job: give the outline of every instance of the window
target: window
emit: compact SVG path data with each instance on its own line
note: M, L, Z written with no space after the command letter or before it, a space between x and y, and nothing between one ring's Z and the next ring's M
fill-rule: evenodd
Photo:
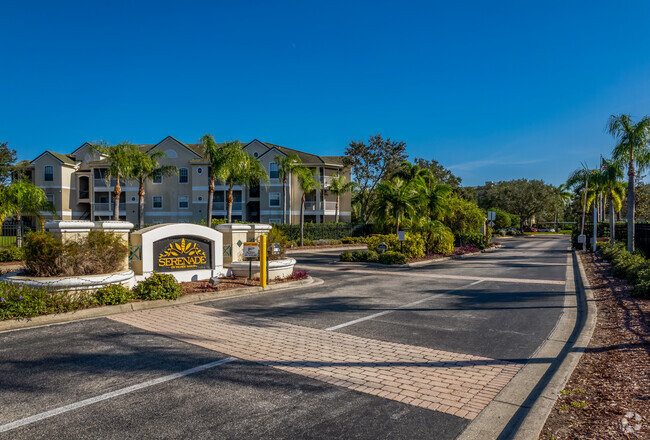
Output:
M197 174L201 175L203 173L203 169L202 167L198 167L197 170Z
M46 194L46 201L51 204L54 205L55 201L54 196L53 194Z
M179 196L178 199L178 208L181 209L189 209L189 196Z
M53 181L54 180L53 171L53 166L45 166L44 169L44 181L49 182Z
M153 183L156 184L162 184L162 171L160 170L156 170L153 175L152 180Z
M281 219L277 218L269 218L268 222L272 224L278 224L282 223Z
M163 207L163 197L161 196L153 196L152 199L152 205L153 209L162 209Z
M269 165L269 177L272 179L277 179L278 177L278 166L275 162L271 162Z
M259 153L258 152L254 152L254 154L253 154L256 159L259 155Z
M179 168L179 183L184 184L189 182L189 172L187 168Z
M269 207L280 207L281 193L279 192L270 192L269 195Z

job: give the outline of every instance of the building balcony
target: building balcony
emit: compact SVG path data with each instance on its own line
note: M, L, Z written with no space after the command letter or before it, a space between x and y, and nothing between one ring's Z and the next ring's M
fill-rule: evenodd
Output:
M112 213L114 204L112 203L94 203L93 205L95 213L100 212L108 212ZM126 211L126 207L125 203L120 203L120 213L122 213Z
M106 179L98 178L94 178L93 180L94 184L94 188L98 189L101 188L112 188L114 187L117 180L112 178L107 182L107 180ZM120 186L125 186L125 182L124 181L120 181Z
M327 189L331 187L332 183L332 178L336 176L321 176L320 179L320 184L322 189Z
M226 202L213 202L213 211L225 211L227 210L227 206ZM241 211L242 209L242 202L238 202L234 201L232 205L232 211Z

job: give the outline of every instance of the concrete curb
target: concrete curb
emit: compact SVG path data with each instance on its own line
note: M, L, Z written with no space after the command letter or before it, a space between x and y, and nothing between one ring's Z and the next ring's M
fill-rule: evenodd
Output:
M51 315L44 315L21 320L0 321L0 333L21 329L66 323L73 321L89 319L142 310L176 306L186 304L191 304L256 294L269 291L288 290L309 285L317 285L325 283L322 279L310 277L308 279L270 285L264 288L260 287L252 287L231 289L220 292L212 292L186 295L174 300L161 300L134 302L126 304L105 306Z
M510 382L457 439L461 440L508 439L524 440L537 439L560 393L571 376L591 338L596 324L597 312L593 294L579 257L574 250L575 263L567 265L567 283L565 287L564 309L555 327L546 340ZM574 275L574 264L578 267L579 277Z

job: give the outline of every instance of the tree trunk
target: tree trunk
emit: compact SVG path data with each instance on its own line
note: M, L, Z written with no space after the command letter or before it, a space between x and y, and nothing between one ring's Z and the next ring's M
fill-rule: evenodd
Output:
M614 206L612 201L610 201L610 242L613 243L615 242L615 217Z
M396 218L396 235L400 236L399 235L399 219Z
M306 198L306 196L304 192L303 193L301 200L300 221L300 246L303 246L304 238L304 206Z
M339 221L339 208L340 196L341 195L337 194L336 204L335 215L335 222L338 223Z
M209 182L208 206L207 209L207 223L208 227L211 227L211 223L213 212L214 189L215 185L215 179L212 177Z
M628 211L627 215L628 219L627 244L627 248L630 253L634 252L635 207L635 201L634 184L635 178L634 159L633 152L631 152L631 158L629 163L628 178Z
M119 221L119 208L120 208L119 204L121 192L120 180L119 182L120 177L119 174L116 177L116 181L115 186L113 192L113 220L115 221Z
M286 176L283 179L283 190L282 194L283 204L283 219L282 223L285 224L286 224L286 179L287 181Z
M227 194L227 222L230 223L232 222L232 214L233 194L233 184L231 181Z
M145 194L144 183L144 179L141 178L139 182L139 210L138 214L139 216L139 224L140 228L144 228L144 207L145 205L144 200Z

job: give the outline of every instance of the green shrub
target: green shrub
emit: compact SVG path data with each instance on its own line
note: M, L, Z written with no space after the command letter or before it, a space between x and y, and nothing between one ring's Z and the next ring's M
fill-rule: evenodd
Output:
M311 245L318 246L337 245L342 244L342 240L332 239L321 239L317 240L314 240Z
M347 251L343 252L340 256L340 261L347 262L376 262L380 255L376 252L371 250L372 251L352 251L354 252Z
M24 261L24 253L21 248L15 246L6 247L0 248L0 262L5 262Z
M644 257L641 253L636 253L632 254L627 251L624 243L618 242L614 244L608 243L598 243L597 250L602 256L606 260L610 262L612 267L612 272L615 276L625 278L633 285L632 294L634 296L645 298L650 298L650 261Z
M468 233L466 234L461 234L456 237L456 241L458 246L463 246L470 245L475 247L480 250L486 249L486 241L484 235L480 233Z
M437 254L448 255L454 250L454 236L450 229L442 224L441 222L436 221L434 222L430 222L422 228L422 236L425 242L426 254Z
M274 243L280 243L280 252L278 255L274 255L271 250L269 253L269 259L273 260L276 259L280 259L285 257L286 249L292 246L287 237L277 226L278 225L273 225L267 236L267 243L270 247Z
M344 244L363 244L367 242L367 237L343 237L340 241Z
M30 274L38 277L88 275L110 273L120 270L128 253L128 247L118 235L101 231L92 231L78 242L62 243L47 232L32 232L26 235L23 248L26 268Z
M388 251L382 254L379 254L378 262L382 264L392 265L397 264L407 264L409 260L407 256L399 252L392 251Z
M0 283L0 320L13 319L23 319L45 314L57 313L61 313L88 307L93 303L91 295L83 293L72 294L64 291L57 291L41 288L32 288L12 283Z
M407 232L405 235L405 240L403 244L403 253L408 259L415 258L419 258L425 255L425 242L422 236L418 234L414 234ZM387 244L389 251L399 252L402 253L402 245L396 234L390 234L388 235L376 235L367 238L368 249L376 251L379 244L383 242Z
M96 291L93 295L95 302L102 305L114 305L127 303L133 300L134 296L132 291L120 284L112 284L104 287Z
M180 286L172 275L161 273L153 273L152 275L137 284L133 289L133 293L136 298L147 300L156 300L160 299L173 300L181 296L181 290Z

